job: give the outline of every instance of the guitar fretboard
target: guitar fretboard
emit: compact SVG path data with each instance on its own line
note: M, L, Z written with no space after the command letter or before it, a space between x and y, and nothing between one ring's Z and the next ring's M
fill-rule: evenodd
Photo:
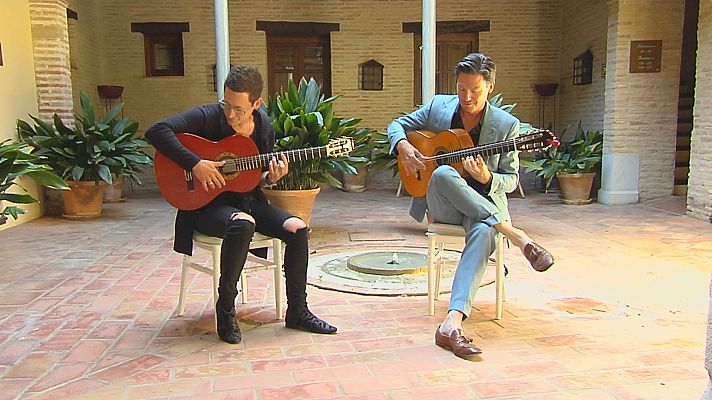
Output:
M507 140L469 148L465 148L454 151L438 154L431 157L440 165L448 165L461 162L466 156L475 156L479 154L483 157L499 154L505 152L517 150L517 138Z
M268 164L274 156L278 161L283 153L289 162L298 161L304 161L323 157L327 156L327 146L320 146L304 149L292 150L241 157L222 159L226 162L220 169L222 173L231 173L255 169L260 169Z

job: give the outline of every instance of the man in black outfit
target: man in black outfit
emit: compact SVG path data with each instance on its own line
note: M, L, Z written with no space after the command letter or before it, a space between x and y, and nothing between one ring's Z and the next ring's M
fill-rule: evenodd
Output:
M174 250L184 254L192 255L192 237L194 229L206 235L222 238L220 278L216 308L218 336L224 341L233 344L241 342L241 333L236 321L235 302L238 281L248 254L250 242L255 231L284 241L286 245L284 264L288 305L285 320L285 327L323 334L335 333L337 328L318 318L308 310L306 299L306 275L308 263L308 229L304 221L268 203L260 188L271 186L288 172L288 160L282 155L281 159L273 158L263 172L259 187L247 193L223 192L207 205L194 211L178 211L176 218ZM217 103L192 108L182 113L167 118L151 126L144 135L160 153L192 173L200 186L197 190L211 191L225 186L225 180L218 169L224 163L202 159L182 145L176 137L176 133L191 133L215 142L232 135L240 135L253 139L261 154L272 153L276 135L265 112L261 109L263 81L258 69L250 66L234 66L230 71L224 83L224 98Z

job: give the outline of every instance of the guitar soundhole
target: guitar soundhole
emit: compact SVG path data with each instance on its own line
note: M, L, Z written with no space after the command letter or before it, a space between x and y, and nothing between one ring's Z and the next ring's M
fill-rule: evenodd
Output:
M225 160L226 164L221 168L219 169L222 174L226 180L231 180L235 178L239 175L241 171L235 169L235 165L233 160L237 157L235 154L229 152L225 152L220 154L216 157L216 161L221 161Z
M442 148L439 149L436 149L435 153L434 151L435 158L436 156L435 161L438 166L444 165L448 165L452 162L451 161L447 159L450 157L442 157L443 154L450 152L450 150Z

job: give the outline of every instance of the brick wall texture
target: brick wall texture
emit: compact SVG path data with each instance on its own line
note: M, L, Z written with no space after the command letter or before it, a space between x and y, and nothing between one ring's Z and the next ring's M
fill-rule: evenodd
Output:
M695 95L695 102L693 111L694 125L691 141L690 170L687 203L688 210L693 216L712 222L712 115L708 112L712 107L712 82L709 78L712 74L712 0L701 0L700 5L698 37L697 72Z
M57 113L65 123L73 126L72 110L73 106L71 95L71 77L69 57L69 45L66 14L67 0L29 0L33 43L35 75L37 91L39 115L43 120L50 120L53 114Z
M584 130L603 130L603 123L605 78L601 76L602 67L606 62L606 42L608 19L608 10L605 1L573 0L561 3L561 27L562 31L560 51L561 59L559 70L559 86L557 92L556 99L558 106L557 112L558 118L556 129L566 140L570 140L580 120ZM591 84L583 85L573 85L573 59L589 49L593 55L593 71ZM566 133L562 133L565 128Z
M623 0L609 2L608 60L607 65L604 129L606 133L604 144L604 153L637 153L640 158L640 173L639 177L640 199L644 200L671 195L674 179L674 164L677 122L677 111L684 2L659 0ZM630 41L662 39L661 71L657 73L629 73Z
M640 196L642 200L671 195L673 184L676 116L683 10L684 1L605 0L514 0L502 1L442 0L437 3L438 21L488 20L491 30L479 33L479 49L498 62L497 91L502 93L506 103L518 103L515 113L523 120L536 124L554 122L558 131L581 120L585 128L605 130L605 153L636 153L640 155ZM215 55L213 2L198 0L124 0L119 8L113 1L35 0L34 13L59 13L52 10L65 1L79 14L79 21L70 20L72 93L75 99L80 89L91 93L101 105L95 90L97 84L124 85L125 114L140 123L141 129L166 116L198 104L215 101L212 73ZM413 34L402 33L402 23L420 21L422 2L415 0L316 0L307 2L293 0L229 1L230 62L256 65L267 75L266 33L256 30L256 21L322 22L339 24L339 31L331 33L332 92L343 96L334 104L337 115L362 118L362 125L383 130L392 118L412 108L413 72ZM190 32L184 33L185 77L145 77L143 34L130 31L131 22L190 22ZM628 68L630 40L663 39L662 72L652 74L630 74ZM359 91L357 65L372 58L384 65L384 91ZM571 81L573 57L589 49L594 53L593 83L575 87ZM534 83L560 83L556 98L556 118L551 104L542 122L538 112L542 102L533 89ZM33 22L34 31L52 30L54 36L65 34L60 27ZM35 43L43 58L52 53L46 44ZM694 201L709 205L709 195L695 194ZM693 168L711 169L702 159L693 161ZM55 74L68 77L70 73L58 68ZM607 69L605 78L600 75L604 61ZM692 151L700 151L699 142Z
M79 21L70 22L70 31L99 32L103 46L90 45L89 38L73 47L72 67L91 75L76 85L83 88L92 88L100 76L105 83L125 86L126 113L139 121L143 129L156 120L194 105L216 100L212 88L212 67L215 57L213 3L200 0L171 1L155 0L150 1L126 0L119 8L109 1L85 2L74 0L70 3L79 13ZM402 22L420 21L421 2L416 0L326 1L304 2L276 0L258 2L230 2L229 17L231 62L254 64L267 74L266 34L255 29L255 21L327 22L340 24L340 31L331 33L332 69L332 93L342 95L334 107L339 115L363 118L363 125L382 130L400 111L412 110L413 71L413 34L402 33ZM499 66L496 92L502 92L507 103L518 102L516 113L523 119L531 121L537 117L538 100L533 90L533 83L559 81L559 1L480 1L474 7L472 1L450 0L437 2L438 20L490 20L491 30L480 34L479 49L492 56ZM145 77L142 34L130 32L130 22L190 22L190 32L184 33L185 77ZM384 66L384 91L362 91L358 89L358 64L374 58ZM100 66L88 67L88 60L101 58ZM90 21L95 15L98 22Z

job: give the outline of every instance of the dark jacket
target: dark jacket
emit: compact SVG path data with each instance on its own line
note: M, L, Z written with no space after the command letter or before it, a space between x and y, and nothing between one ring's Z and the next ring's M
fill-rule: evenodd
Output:
M171 116L151 126L145 133L145 138L162 154L187 170L192 170L193 166L202 159L183 146L176 137L176 133L191 133L212 141L218 141L234 134L234 131L227 121L220 105L216 103L192 108L182 113ZM192 256L192 238L195 225L195 218L200 209L192 211L178 210L175 222L175 228L174 251ZM270 119L262 109L254 111L255 130L251 138L257 146L260 154L272 152L275 140L275 134ZM257 188L250 193L235 193L225 192L219 195L205 207L209 206L217 202L227 202L240 204L253 199L267 202L260 189Z

